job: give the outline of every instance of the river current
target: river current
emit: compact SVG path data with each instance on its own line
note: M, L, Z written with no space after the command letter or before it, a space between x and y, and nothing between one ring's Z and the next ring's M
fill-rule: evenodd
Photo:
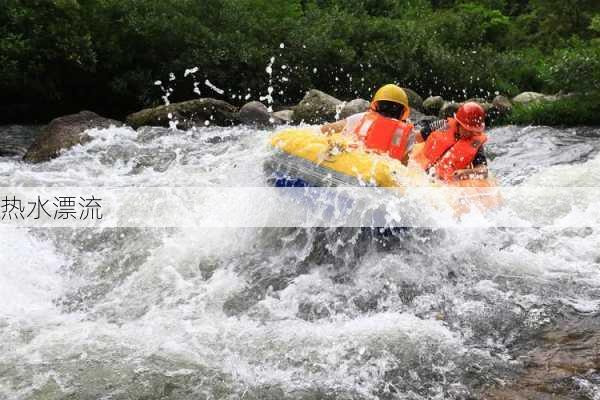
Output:
M517 350L540 330L561 320L600 313L600 231L597 226L600 199L590 198L535 228L454 227L446 229L410 229L397 236L380 237L365 229L268 228L140 229L0 228L0 399L425 399L476 399L484 388L511 380L524 366ZM226 128L213 127L187 131L117 128L94 132L95 141L75 147L48 163L28 164L19 161L34 128L0 127L0 176L0 186L266 186L263 162L272 154L266 144L270 132L246 127ZM549 186L547 202L516 210L524 219L553 205L552 187L600 187L600 128L503 127L491 130L487 148L491 169L504 187ZM591 382L591 396L600 395L600 389Z

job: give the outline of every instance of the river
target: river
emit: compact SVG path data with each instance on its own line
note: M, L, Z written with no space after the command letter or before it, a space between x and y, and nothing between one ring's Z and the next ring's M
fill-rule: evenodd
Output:
M68 229L0 228L0 399L411 399L473 399L488 387L510 381L525 367L520 352L544 328L565 319L576 320L600 312L600 231L594 218L588 227L580 223L600 207L600 199L591 198L535 228L454 227L446 229L409 229L399 237L382 238L360 229L241 228L203 229ZM19 161L36 128L0 127L0 186L265 186L262 164L271 153L265 143L270 132L246 127L224 128L213 127L187 131L108 129L91 142L74 148L49 163L26 164ZM492 169L503 186L600 187L600 128L508 127L492 129L487 149ZM578 396L583 399L600 399L600 383L591 379ZM523 218L549 207L544 203L514 211ZM549 203L557 202L549 189Z

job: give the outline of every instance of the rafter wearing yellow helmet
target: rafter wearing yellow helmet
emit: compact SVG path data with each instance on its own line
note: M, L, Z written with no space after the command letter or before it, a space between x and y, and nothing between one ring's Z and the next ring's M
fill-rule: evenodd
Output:
M323 125L320 131L326 134L339 133L349 136L364 144L367 149L381 153L386 153L392 157L403 161L407 161L407 151L410 144L413 126L407 122L410 112L408 97L405 91L397 85L387 84L377 90L372 99L369 110L363 113L356 114L335 123Z

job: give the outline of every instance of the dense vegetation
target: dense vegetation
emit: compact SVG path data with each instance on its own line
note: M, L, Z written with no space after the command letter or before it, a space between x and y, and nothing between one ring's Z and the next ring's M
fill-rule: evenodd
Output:
M487 97L498 93L513 95L526 90L554 93L575 91L587 96L600 91L600 0L167 0L1 0L0 6L0 114L4 120L22 117L31 120L86 108L117 117L141 107L161 102L163 93L157 80L174 89L170 99L175 101L194 97L194 81L201 96L221 97L235 104L243 103L249 93L254 100L267 93L270 78L264 70L274 56L272 83L275 103L291 103L300 99L307 88L317 88L344 98L369 95L373 87L385 82L396 81L425 95L432 93L459 100L470 96ZM222 96L204 83L206 79L225 92ZM198 66L198 72L184 77L184 70ZM177 79L169 81L171 71Z

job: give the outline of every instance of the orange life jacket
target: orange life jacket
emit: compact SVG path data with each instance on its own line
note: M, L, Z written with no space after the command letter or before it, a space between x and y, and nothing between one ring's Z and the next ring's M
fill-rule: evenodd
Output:
M469 138L461 138L457 136L458 130L458 124L454 118L448 118L448 129L432 132L424 143L419 146L414 146L412 157L425 171L434 168L436 177L447 181L452 180L454 172L458 170L467 168L474 160L479 150L487 140L487 136L483 133L475 135Z
M401 160L405 157L411 133L413 126L400 120L385 117L374 111L368 111L357 126L354 132L358 139L363 141L367 149L369 149L380 152L386 152L393 158Z

